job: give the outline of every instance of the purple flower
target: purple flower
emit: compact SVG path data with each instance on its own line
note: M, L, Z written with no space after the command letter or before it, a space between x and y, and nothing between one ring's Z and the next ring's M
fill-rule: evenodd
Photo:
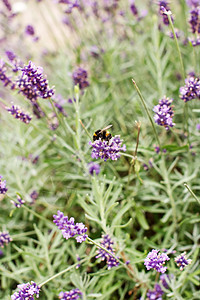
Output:
M161 288L161 286L157 283L156 283L153 290L148 290L147 295L147 299L150 300L162 300L162 296L164 293Z
M146 266L147 270L154 269L158 272L165 273L167 269L167 267L164 267L165 261L167 261L171 259L166 255L168 254L162 253L162 254L157 250L153 249L147 256L145 260L144 265Z
M34 300L34 295L36 295L36 298L39 298L40 287L36 285L36 283L32 281L30 282L32 283L24 283L17 286L19 290L19 291L14 293L11 297L11 300L21 300L25 299L30 300Z
M185 86L181 87L180 90L180 98L185 102L187 102L196 98L200 99L200 79L199 77L195 77L195 75L190 75L192 76L188 76L185 80Z
M45 116L45 114L38 103L36 102L31 102L32 106L32 111L34 115L35 115L37 119L39 119Z
M200 37L195 38L197 39L192 38L188 38L188 39L191 43L193 47L199 46L200 44Z
M2 181L2 179L1 181L2 177L0 174L0 194L5 194L6 193L8 189L6 187L6 180Z
M133 15L138 17L138 10L135 4L135 0L131 0L130 3L130 9Z
M14 60L15 60L16 56L14 52L12 51L6 50L8 51L5 51L6 54L8 58L11 62Z
M18 194L17 196L17 201L16 202L12 200L10 202L17 208L19 208L26 202L23 200L22 199Z
M88 170L91 175L95 175L94 174L98 175L100 172L100 165L96 163L92 162L91 161L88 165Z
M28 35L33 36L35 33L34 27L31 25L27 25L25 29L25 33Z
M67 240L72 237L75 237L73 236L77 235L76 238L77 242L81 243L86 240L86 238L89 236L85 234L87 231L87 227L82 223L74 223L74 218L71 217L70 219L62 213L63 212L57 211L57 215L53 215L54 221L53 221L56 225L62 232L63 237Z
M82 294L82 292L77 288L78 289L73 289L69 291L63 292L64 291L60 292L59 297L59 299L64 300L74 300L79 299Z
M118 135L117 135L113 137L108 141L102 140L100 139L96 140L92 143L90 140L89 145L93 147L91 157L96 159L100 158L105 160L103 161L107 161L109 159L113 160L117 160L121 155L120 156L120 151L126 151L126 148L125 143L122 147L122 140L120 140L120 136Z
M162 285L165 289L169 289L169 287L167 281L167 280L170 281L170 279L171 279L175 276L172 274L164 274L160 275L160 281Z
M199 132L200 130L200 124L199 122L196 126L196 128Z
M3 2L8 11L10 11L11 13L12 9L10 2L7 0L3 0Z
M26 96L31 102L35 102L39 97L45 99L52 97L54 94L54 90L51 88L49 88L47 79L45 78L43 74L43 70L41 67L37 67L30 61L29 60L29 64L19 69L23 72L21 76L18 80L18 86L20 90L20 92Z
M65 13L70 14L72 12L73 8L80 8L80 0L59 0L59 3L66 4L68 5L67 10L65 10Z
M177 265L180 269L182 271L189 263L190 265L192 261L191 259L187 259L186 254L186 252L183 252L183 253L176 257L175 260L175 261Z
M200 32L200 7L194 7L190 12L190 17L189 21L192 32L192 33L196 33L199 34Z
M79 263L81 260L81 259L78 254L76 254L76 258ZM80 262L76 267L77 270L81 265Z
M4 248L4 245L6 245L12 241L12 239L9 234L8 232L0 232L0 247L3 248Z
M156 113L154 117L155 123L156 123L161 126L163 126L167 129L165 130L169 130L169 127L172 127L176 124L172 122L172 119L174 115L171 104L173 101L173 99L171 99L164 97L164 98L159 100L159 104L154 107L153 111Z
M37 199L38 199L39 195L39 193L35 190L32 192L31 192L30 196L32 200L30 204L34 204Z
M104 250L100 248L97 250L97 254L96 258L101 258L101 261L107 260L106 261L108 269L109 270L113 267L118 266L119 264L119 263L114 257ZM107 249L110 253L114 254L115 252L113 248L113 244L114 244L112 240L111 239L108 234L102 236L103 239L100 245Z
M32 118L26 113L23 112L18 106L12 105L12 107L10 108L6 107L8 108L6 108L9 113L14 116L14 118L18 119L24 123L27 124L29 124Z
M163 19L163 21L164 25L168 26L169 24L168 16L167 16L166 12L170 11L170 9L168 5L168 1L164 0L162 1L158 1L159 8L159 12ZM172 21L173 23L173 18Z
M195 7L200 6L200 0L186 0L188 6L191 7Z
M1 58L0 60L0 79L4 84L4 86L7 86L13 82L11 80L6 74L7 69L3 60Z
M76 69L73 73L72 76L74 83L74 85L79 85L79 88L82 90L89 86L88 78L87 80L88 75L86 70L82 68L80 68Z

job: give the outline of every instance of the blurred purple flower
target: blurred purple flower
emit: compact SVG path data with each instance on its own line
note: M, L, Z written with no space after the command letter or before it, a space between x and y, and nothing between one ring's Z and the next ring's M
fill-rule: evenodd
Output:
M0 174L0 194L5 194L6 193L8 189L6 187L6 180L2 181L2 177Z
M16 57L15 53L12 51L9 50L5 51L5 53L10 61L12 62Z
M168 17L166 13L166 12L170 11L169 5L167 4L169 4L168 1L164 0L162 1L158 1L159 8L159 12L163 19L163 24L167 26L169 25L169 22ZM171 16L172 21L173 23L173 19Z
M200 100L200 78L198 77L194 77L196 76L192 74L192 75L187 77L185 80L185 86L181 87L180 90L180 98L185 102L187 102L196 98L199 98Z
M24 283L17 286L19 290L19 291L14 293L11 297L11 300L21 300L25 299L34 300L34 295L36 295L36 298L39 298L40 287L36 285L36 283L32 281L30 282L32 283Z
M92 143L90 140L89 145L93 147L91 157L96 159L100 158L105 160L103 161L107 161L109 159L113 160L117 160L121 155L120 156L120 151L126 151L126 148L125 143L122 147L122 140L120 140L120 136L118 135L117 135L113 137L108 141L102 140L101 139L97 140Z
M186 0L188 6L191 7L195 7L200 6L200 0Z
M7 69L3 60L1 58L0 60L0 80L3 82L4 86L7 86L13 82L11 80L6 74Z
M87 231L87 227L82 223L74 223L74 218L67 219L69 218L62 213L63 212L57 211L57 215L53 215L54 221L53 221L56 225L62 232L63 237L67 240L70 238L75 236L76 234L77 236L76 238L77 242L81 243L86 240L86 238L89 236L85 234Z
M144 265L146 266L147 270L154 269L158 272L165 273L167 269L167 267L164 267L165 261L169 261L171 259L166 255L168 254L162 253L162 254L157 250L153 249L147 256L145 260Z
M164 274L160 275L160 282L165 289L169 289L169 287L167 281L171 281L169 280L175 277L174 276L173 274Z
M13 11L12 10L12 7L9 1L7 0L2 0L2 1L9 12Z
M150 300L162 300L162 296L164 293L161 288L161 286L157 283L156 283L153 290L148 290L147 295L147 299Z
M0 247L3 248L5 248L3 247L12 241L12 239L9 234L8 232L0 232Z
M79 88L82 90L89 86L88 78L87 78L88 76L87 71L84 69L79 67L79 68L74 71L72 75L73 81L74 81L74 85L79 85Z
M113 267L115 267L119 265L119 263L116 259L103 249L99 248L97 251L97 255L96 258L100 258L102 262L103 261L106 260L107 265L109 270ZM114 254L115 252L113 248L113 244L114 244L112 240L111 239L108 234L102 236L103 239L100 245L107 249L110 253Z
M25 202L26 201L22 200L22 198L18 195L17 194L17 198L16 202L13 200L9 201L17 208L20 208Z
M187 259L186 254L186 252L184 252L178 256L174 259L177 265L180 269L182 271L189 263L190 265L192 261L191 259Z
M37 199L38 199L39 195L39 193L35 190L32 192L31 192L30 196L32 200L33 201L29 204L34 204Z
M88 165L88 170L91 175L95 175L94 174L98 175L100 172L100 165L96 163L92 162L91 161Z
M200 130L200 124L199 122L196 126L196 128L199 132Z
M138 17L138 10L135 4L135 0L130 0L130 9L133 15Z
M69 291L63 292L64 291L60 292L59 297L59 299L64 300L74 300L79 299L82 294L82 292L77 288L78 289L73 289Z
M164 98L159 100L159 104L155 106L153 110L156 114L154 116L155 123L156 123L161 126L163 126L167 129L165 130L169 130L169 127L172 127L176 124L172 122L172 119L174 115L171 104L173 101L173 99L171 99L164 97Z
M34 27L31 25L27 25L25 28L25 33L28 35L33 36L35 33Z
M29 115L29 114L23 112L20 107L16 106L17 105L12 105L12 107L10 108L7 107L6 109L10 114L14 116L14 118L18 119L24 123L27 124L29 124L32 118Z
M190 17L189 21L192 32L192 33L196 33L199 34L200 32L200 7L194 7L190 12Z
M36 102L31 102L32 106L32 111L33 113L36 117L37 118L39 119L45 116L45 114L38 103Z

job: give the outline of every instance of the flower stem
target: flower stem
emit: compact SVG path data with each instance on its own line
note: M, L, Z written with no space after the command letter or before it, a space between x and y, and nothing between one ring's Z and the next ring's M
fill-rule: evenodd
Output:
M185 184L184 182L184 185L193 197L198 203L199 205L200 203L200 201L191 189L186 182Z
M161 145L159 140L158 135L156 131L156 129L152 118L146 104L144 99L140 91L140 90L137 85L135 81L132 78L132 81L138 94L141 101L147 114L147 115L152 126L155 137L160 148L161 148Z
M53 110L57 117L60 123L60 125L61 123L64 130L67 137L68 133L66 129L65 125L60 115L57 111L51 98L49 98L49 100L53 109Z

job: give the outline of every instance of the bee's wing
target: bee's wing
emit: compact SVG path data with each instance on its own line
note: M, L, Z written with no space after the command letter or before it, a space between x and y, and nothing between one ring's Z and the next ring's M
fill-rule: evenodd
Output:
M106 128L101 129L101 133L102 132L112 127L112 125L109 125L105 127Z

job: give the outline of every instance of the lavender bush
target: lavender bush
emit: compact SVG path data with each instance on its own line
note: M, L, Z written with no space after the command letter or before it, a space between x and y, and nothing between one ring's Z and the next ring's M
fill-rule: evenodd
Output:
M133 300L200 299L199 284L200 194L199 190L200 82L199 58L200 32L200 1L151 1L123 0L21 1L8 0L0 2L0 123L1 127L0 144L0 300L40 299L44 300L65 299Z

